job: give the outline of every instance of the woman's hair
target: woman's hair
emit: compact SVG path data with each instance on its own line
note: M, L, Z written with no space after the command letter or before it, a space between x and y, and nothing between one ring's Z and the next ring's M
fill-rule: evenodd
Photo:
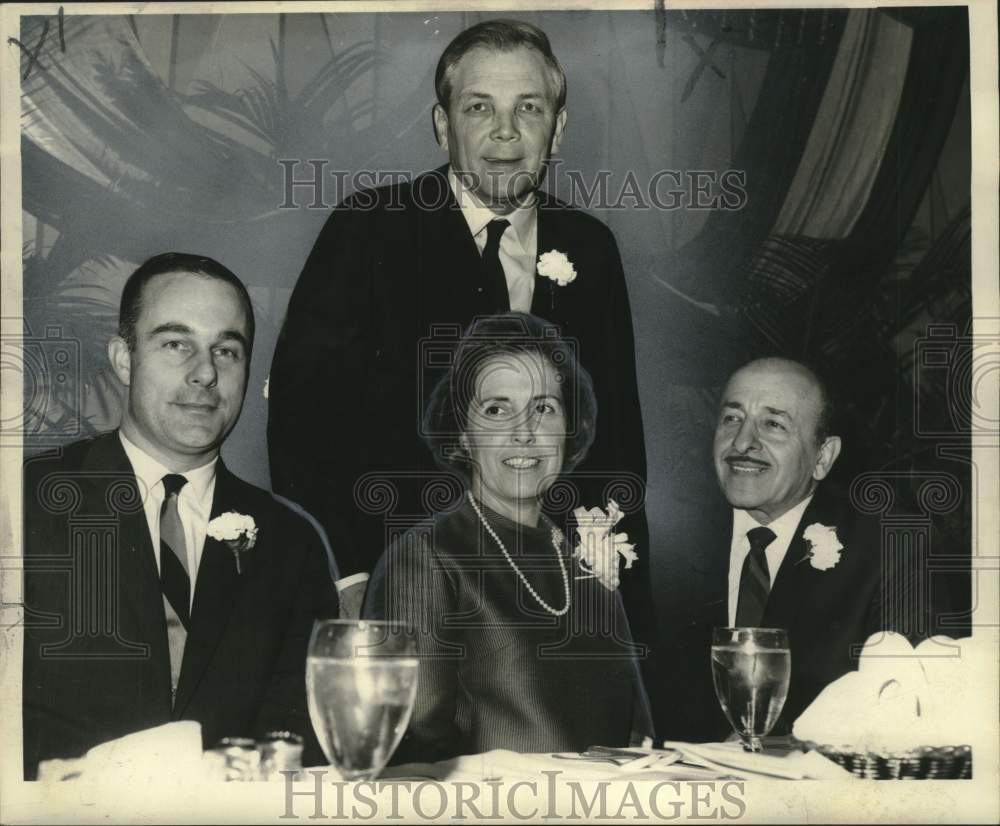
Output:
M432 391L424 413L422 433L438 464L444 469L457 471L468 480L470 473L470 457L460 442L461 435L467 431L469 405L474 400L480 369L486 362L499 356L539 355L554 369L559 383L566 421L563 472L571 470L583 460L594 439L597 411L597 403L589 373L579 365L573 343L562 339L558 326L527 313L511 312L476 319L465 332L456 347L450 368Z

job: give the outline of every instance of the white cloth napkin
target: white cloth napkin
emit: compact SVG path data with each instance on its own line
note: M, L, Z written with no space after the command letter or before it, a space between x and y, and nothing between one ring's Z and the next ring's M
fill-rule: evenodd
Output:
M163 783L167 782L190 783L206 779L203 760L201 726L197 721L178 721L130 734L91 748L81 759L44 761L40 764L38 780L43 781L70 779L81 779L91 782Z
M904 636L891 632L878 632L867 640L860 656L858 670L848 673L826 686L794 723L793 734L797 739L859 752L902 752L921 747L972 745L983 730L981 718L967 711L977 705L975 691L989 680L988 670L995 661L996 649L978 639L954 639L937 636L923 641L914 649Z

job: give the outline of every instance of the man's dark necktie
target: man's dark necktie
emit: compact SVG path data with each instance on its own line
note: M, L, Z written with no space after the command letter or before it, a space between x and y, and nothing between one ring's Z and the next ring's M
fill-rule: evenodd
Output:
M488 308L491 313L509 312L510 308L509 294L505 275L499 255L500 240L506 229L510 226L510 222L504 219L493 219L487 226L487 240L484 248L482 260L483 277Z
M746 533L750 543L750 551L745 559L741 573L736 621L736 627L758 627L762 621L770 590L770 580L765 549L777 536L771 529L764 527L756 527Z
M178 499L181 488L187 483L185 477L175 474L169 474L163 477L164 497L160 512L160 578L167 626L171 671L172 699L175 695L180 673L187 633L190 623L190 599L191 587L184 530L178 510Z

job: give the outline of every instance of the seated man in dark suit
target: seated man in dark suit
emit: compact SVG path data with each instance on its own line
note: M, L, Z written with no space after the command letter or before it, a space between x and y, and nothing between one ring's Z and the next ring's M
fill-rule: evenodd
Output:
M702 510L699 524L678 528L677 534L692 545L693 566L682 587L700 597L699 604L686 607L686 616L677 624L668 661L677 670L669 686L671 717L661 733L670 739L717 740L731 732L713 691L709 652L712 626L752 626L788 629L791 652L791 683L784 709L773 733L782 735L827 684L856 667L860 647L873 632L895 629L912 637L927 626L928 606L913 601L912 577L883 547L880 521L857 511L849 500L823 485L841 450L841 438L831 430L832 408L825 385L810 369L792 360L769 358L749 363L731 377L723 393L713 447L715 470L729 508Z
M199 721L207 748L222 738L289 729L306 738L306 760L321 760L308 717L304 682L306 649L314 618L337 615L337 599L322 538L303 517L228 471L219 457L219 448L237 421L245 394L255 323L249 295L241 281L218 262L192 255L169 253L151 258L131 275L122 294L118 335L108 344L111 365L128 390L120 429L28 460L25 467L25 613L23 694L25 774L32 778L41 759L77 757L102 742L177 719Z

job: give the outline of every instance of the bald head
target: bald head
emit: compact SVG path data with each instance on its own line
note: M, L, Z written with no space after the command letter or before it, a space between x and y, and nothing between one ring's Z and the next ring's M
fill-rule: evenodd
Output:
M833 415L832 404L826 385L813 369L792 359L777 357L768 357L751 361L735 372L729 381L733 381L745 371L751 375L777 377L782 377L786 380L801 387L806 398L815 401L817 412L814 436L817 444L821 444L831 433Z
M767 358L751 362L732 374L723 393L714 442L714 460L719 483L733 507L748 510L762 525L772 521L811 495L819 481L828 475L840 451L840 438L828 435L829 399L822 382L812 370L794 360Z

